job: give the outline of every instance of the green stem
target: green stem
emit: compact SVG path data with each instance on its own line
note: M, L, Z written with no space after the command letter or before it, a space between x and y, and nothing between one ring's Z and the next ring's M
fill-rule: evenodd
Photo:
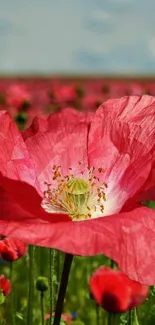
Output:
M38 247L39 251L39 269L40 267L39 272L42 277L44 274L44 264L43 259L45 252L44 248L42 247Z
M49 249L49 277L50 295L49 299L50 305L49 311L50 315L49 320L49 325L52 325L52 314L54 310L55 306L56 287L56 281L55 268L56 254L56 250L54 249Z
M44 325L44 294L42 291L40 296L41 308L41 324Z
M132 310L129 310L129 314L128 325L132 325Z
M34 292L34 246L31 246L30 244L29 249L29 283L28 300L28 304L27 321L27 325L32 325L33 317L33 308Z
M107 325L113 325L113 314L112 313L108 313L107 318Z
M100 323L100 314L99 311L100 313L99 305L96 305L96 325L99 325Z
M4 318L3 312L3 308L4 308L1 304L0 307L0 321L3 322L3 316ZM1 323L0 322L0 324L1 324Z
M53 249L52 258L52 290L53 292L52 297L52 301L53 309L55 309L56 295L56 285L57 279L55 271L56 267L56 251L57 250Z
M68 281L70 271L73 258L73 255L69 254L66 254L62 273L61 280L58 297L56 305L54 320L54 321L53 325L58 325L60 324L61 316L63 309L63 305L66 292Z
M129 311L129 325L139 325L139 321L138 320L136 308L134 308L134 309Z
M48 325L52 325L52 321L53 305L53 286L52 271L52 267L53 253L52 249L49 249L49 292L50 290L49 295L49 316L50 314Z
M16 323L15 317L14 304L14 295L13 280L13 262L11 262L10 267L10 280L12 285L11 296L11 317L12 325L15 325Z
M60 282L60 266L61 256L61 252L59 251L57 251L57 291L58 293Z

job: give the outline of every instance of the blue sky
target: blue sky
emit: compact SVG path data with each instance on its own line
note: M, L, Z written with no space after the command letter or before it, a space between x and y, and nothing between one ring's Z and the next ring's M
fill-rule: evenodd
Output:
M155 74L155 0L148 0L56 0L0 0L0 72L11 74L18 73L23 74L35 73L42 74L105 74Z

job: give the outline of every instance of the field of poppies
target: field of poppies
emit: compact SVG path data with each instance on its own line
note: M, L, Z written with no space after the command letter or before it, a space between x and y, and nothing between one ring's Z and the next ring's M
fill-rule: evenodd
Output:
M0 294L0 325L63 325L67 324L80 325L155 325L155 140L155 79L143 79L65 78L0 78L0 85Z

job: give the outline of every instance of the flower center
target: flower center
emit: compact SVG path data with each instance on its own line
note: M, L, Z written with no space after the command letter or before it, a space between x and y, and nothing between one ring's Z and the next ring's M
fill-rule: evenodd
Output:
M44 198L42 202L42 206L47 212L52 213L65 213L69 215L73 221L78 221L87 219L94 218L104 213L104 204L102 203L106 201L105 191L104 190L107 186L106 182L99 183L100 180L94 174L94 168L88 169L88 175L87 179L80 177L76 177L75 178L73 174L69 174L63 177L60 171L60 166L53 165L53 181L57 183L55 187L54 184L49 184L45 182L47 189L44 193ZM99 173L104 172L103 168L99 168L98 171ZM69 168L70 172L73 168ZM80 173L83 175L83 172Z

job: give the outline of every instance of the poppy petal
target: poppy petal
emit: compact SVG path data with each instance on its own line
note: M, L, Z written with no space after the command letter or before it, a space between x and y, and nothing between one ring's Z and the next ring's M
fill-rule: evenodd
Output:
M4 235L22 240L27 243L42 246L55 248L74 255L91 256L98 254L103 254L113 259L126 274L132 279L142 283L151 285L155 283L155 277L153 261L155 261L154 253L155 251L155 235L154 231L155 227L155 211L145 207L138 207L131 211L122 213L116 215L78 222L68 222L50 223L41 221L37 219L29 219L14 221L10 222L6 220L0 220L0 225L1 233Z

